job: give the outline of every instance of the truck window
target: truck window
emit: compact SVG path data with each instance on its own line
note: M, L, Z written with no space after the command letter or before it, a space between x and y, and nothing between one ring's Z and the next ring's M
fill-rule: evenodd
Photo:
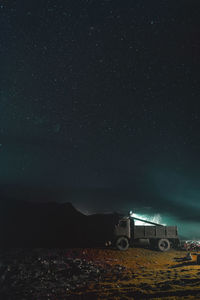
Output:
M127 222L125 221L120 221L120 227L126 228L125 227L127 226Z

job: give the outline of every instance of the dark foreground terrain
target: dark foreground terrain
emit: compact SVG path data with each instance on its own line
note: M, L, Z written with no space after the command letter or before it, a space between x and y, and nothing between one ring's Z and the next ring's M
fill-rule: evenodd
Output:
M37 300L44 299L54 300L65 299L200 299L200 265L196 265L196 253L192 253L192 262L185 259L187 253L184 251L173 251L163 253L140 248L133 248L123 252L117 251L113 249L101 249L75 248L73 249L5 249L0 251L0 299L22 300L29 299Z

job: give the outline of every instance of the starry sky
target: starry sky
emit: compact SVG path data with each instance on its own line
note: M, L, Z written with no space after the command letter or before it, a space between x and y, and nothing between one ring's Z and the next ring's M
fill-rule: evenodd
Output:
M184 228L183 233L196 236L199 224L200 200L200 103L200 5L198 0L156 1L142 0L75 0L6 1L0 0L0 190L1 198L12 197L42 199L53 199L57 201L70 201L85 212L117 210L125 211L134 210L148 214L159 213L169 222L175 222Z

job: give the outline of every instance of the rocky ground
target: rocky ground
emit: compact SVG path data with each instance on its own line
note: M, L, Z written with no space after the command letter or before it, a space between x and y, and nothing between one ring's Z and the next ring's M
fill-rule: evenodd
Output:
M172 251L165 253L139 248L133 248L123 252L112 249L5 249L0 251L0 299L7 300L24 300L29 299L38 300L47 299L51 300L70 299L200 299L200 266L196 262L198 253L192 252L192 260L186 260L187 251Z

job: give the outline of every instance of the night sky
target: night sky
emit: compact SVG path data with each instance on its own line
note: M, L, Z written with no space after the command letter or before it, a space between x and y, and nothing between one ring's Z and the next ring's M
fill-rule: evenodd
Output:
M41 200L69 201L85 212L114 211L124 211L134 210L138 213L159 214L169 224L177 224L183 234L193 237L200 237L199 227L200 219L200 30L200 4L198 0L155 1L143 0L78 0L14 1L0 1L0 193L2 200L14 197Z

